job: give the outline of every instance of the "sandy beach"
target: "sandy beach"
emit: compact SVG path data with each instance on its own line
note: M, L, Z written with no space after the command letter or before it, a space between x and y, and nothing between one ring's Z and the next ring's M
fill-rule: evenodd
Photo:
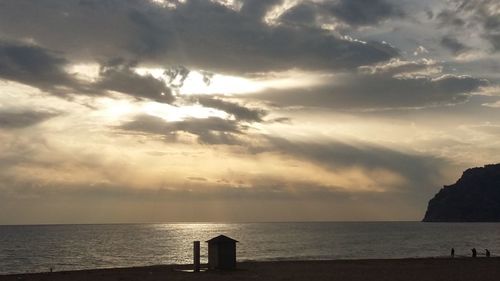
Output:
M306 261L252 262L238 263L238 270L226 272L218 271L211 271L196 273L182 271L190 268L190 266L180 265L168 265L128 268L104 269L30 274L8 275L0 276L0 280L55 281L69 280L74 281L86 280L105 281L116 281L139 280L147 281L166 280L176 281L181 280L189 281L204 280L231 280L235 281L258 280L283 280L292 281L335 280L366 281L375 280L380 281L385 280L446 281L500 280L500 258L457 258L453 259L445 258L425 258L421 259L355 260Z

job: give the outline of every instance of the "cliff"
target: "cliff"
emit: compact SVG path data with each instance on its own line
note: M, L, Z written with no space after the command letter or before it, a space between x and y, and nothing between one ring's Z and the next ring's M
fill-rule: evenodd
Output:
M500 164L495 164L476 168L472 168L465 171L460 179L454 184L449 186L445 186L429 201L427 210L423 222L500 222Z

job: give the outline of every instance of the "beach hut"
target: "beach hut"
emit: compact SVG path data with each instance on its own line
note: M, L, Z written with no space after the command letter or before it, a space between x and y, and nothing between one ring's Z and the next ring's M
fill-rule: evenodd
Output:
M236 244L238 241L228 237L224 235L220 235L207 241L208 245L208 265L209 269L223 269L221 270L236 269Z

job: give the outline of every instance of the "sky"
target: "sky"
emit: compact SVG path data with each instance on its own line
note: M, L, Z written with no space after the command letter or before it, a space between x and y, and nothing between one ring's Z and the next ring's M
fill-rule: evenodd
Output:
M171 222L330 221L422 220L429 199L442 187L454 183L466 168L498 162L500 143L500 2L494 0L73 0L0 0L0 224Z

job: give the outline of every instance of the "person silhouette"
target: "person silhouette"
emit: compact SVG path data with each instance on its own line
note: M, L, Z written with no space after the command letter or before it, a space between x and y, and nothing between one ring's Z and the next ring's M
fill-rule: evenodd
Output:
M475 258L477 257L477 252L475 248L473 248L471 249L472 253L472 257Z
M451 258L454 258L455 254L455 249L453 248L451 248L451 253L450 254Z
M485 255L486 257L490 257L490 251L487 249L485 249Z

